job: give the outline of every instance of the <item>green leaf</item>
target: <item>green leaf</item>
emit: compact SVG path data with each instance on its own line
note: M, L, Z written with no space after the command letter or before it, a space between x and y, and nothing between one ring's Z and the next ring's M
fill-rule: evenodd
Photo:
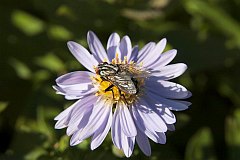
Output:
M240 109L236 109L238 110L235 110L233 115L226 118L226 141L228 145L233 146L239 146L240 144Z
M63 62L55 55L51 53L49 53L41 57L39 57L35 59L35 63L44 68L46 68L51 71L57 72L61 72L65 70L65 66ZM46 76L45 72L43 76Z
M26 34L30 36L35 35L41 32L45 29L45 25L43 21L36 17L28 13L23 11L17 10L12 13L12 22L14 25L16 27Z
M185 158L185 160L203 160L201 159L215 160L216 158L213 149L213 145L212 136L211 132L209 128L203 128L199 130L191 137L191 138L187 144Z
M57 149L61 152L65 151L69 146L69 137L67 135L63 135L65 136L62 136L58 144L58 148Z
M4 111L7 107L8 106L8 102L0 102L0 113Z
M229 159L232 160L238 159L238 157L240 157L239 149L240 143L240 109L237 109L233 112L235 113L231 116L228 116L226 119L226 133L225 131L226 139L226 143L229 149L228 150Z
M218 29L222 31L222 33L226 35L227 37L231 38L232 42L232 46L237 45L239 48L240 46L240 26L239 22L234 19L227 13L219 7L216 6L218 5L210 5L212 4L201 0L185 0L185 6L189 13L195 15L193 16L197 16L199 15L209 20L212 25Z
M31 70L28 68L29 67L22 62L16 59L12 59L11 58L10 63L15 70L18 76L23 79L28 79L30 78L32 73L31 74Z
M24 156L24 159L27 160L36 160L41 156L45 154L47 154L47 153L43 148L39 147L37 148L35 148Z
M73 36L71 32L64 27L59 25L53 25L48 29L48 33L50 36L51 37L57 40L68 40L72 38Z

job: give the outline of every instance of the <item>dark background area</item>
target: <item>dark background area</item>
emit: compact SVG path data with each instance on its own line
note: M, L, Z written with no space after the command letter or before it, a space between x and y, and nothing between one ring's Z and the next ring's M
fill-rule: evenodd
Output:
M193 104L188 110L181 112L173 112L177 115L176 132L167 132L167 144L163 145L151 143L152 149L152 157L145 157L136 145L131 159L172 160L199 160L203 159L212 160L220 159L227 160L240 160L240 66L240 0L130 0L126 1L122 0L27 0L23 1L13 0L0 0L0 160L62 160L115 159L123 157L122 153L114 147L109 136L99 148L94 151L90 151L89 140L85 141L76 147L69 147L69 139L65 134L65 130L55 130L53 118L74 101L65 101L62 96L56 95L51 86L55 83L55 79L60 75L72 71L84 69L71 54L65 43L70 40L77 41L87 48L86 35L88 30L93 30L105 46L109 35L113 32L117 32L122 36L129 35L134 45L139 44L140 47L151 40L157 42L166 36L168 43L167 49L176 48L179 53L173 62L184 62L189 66L186 73L175 81L187 87L194 94L189 100Z

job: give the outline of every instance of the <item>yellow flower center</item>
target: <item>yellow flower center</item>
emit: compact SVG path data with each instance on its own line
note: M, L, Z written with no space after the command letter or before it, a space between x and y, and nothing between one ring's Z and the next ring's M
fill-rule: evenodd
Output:
M107 99L113 101L111 102L116 103L120 101L124 102L126 104L131 104L135 102L142 93L143 91L142 87L140 87L144 85L145 76L138 76L143 73L147 73L144 71L142 71L141 67L136 65L132 60L129 64L126 56L125 56L123 61L122 62L119 58L117 53L115 57L110 64L114 65L118 63L118 66L122 67L120 72L125 73L126 71L126 77L128 77L129 78L125 80L131 84L129 85L134 85L136 93L132 94L128 91L128 87L130 88L131 86L125 86L123 90L122 88L121 90L122 86L118 85L118 82L114 82L110 80L106 80L106 77L103 77L98 74L92 78L93 83L97 88L98 86L98 90L95 95L98 96L102 96ZM124 75L121 80L121 82L124 81ZM119 76L117 72L116 75L110 75L113 76ZM96 72L98 70L97 66L96 68Z

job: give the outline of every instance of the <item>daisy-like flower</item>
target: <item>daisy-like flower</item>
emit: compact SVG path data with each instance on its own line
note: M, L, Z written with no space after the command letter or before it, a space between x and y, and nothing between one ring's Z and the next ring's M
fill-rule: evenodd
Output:
M71 137L70 142L71 146L77 145L87 138L91 137L91 149L93 150L100 146L110 130L113 143L116 147L122 150L127 157L131 156L136 142L145 155L150 156L151 154L150 139L156 143L166 144L166 134L167 130L174 130L175 117L171 110L177 111L186 110L191 103L180 99L190 98L191 94L183 85L168 81L183 74L187 67L184 63L168 64L173 60L176 55L177 51L174 49L162 53L166 45L166 38L162 39L158 43L150 42L144 46L140 51L137 45L133 47L128 36L124 36L121 40L117 33L110 34L107 44L107 52L104 48L97 36L90 30L87 35L87 39L89 47L91 53L81 45L71 41L67 43L69 49L76 58L88 71L77 71L65 74L56 79L56 85L54 88L58 94L63 94L67 100L78 100L55 118L57 121L55 128L60 129L67 127L66 134Z

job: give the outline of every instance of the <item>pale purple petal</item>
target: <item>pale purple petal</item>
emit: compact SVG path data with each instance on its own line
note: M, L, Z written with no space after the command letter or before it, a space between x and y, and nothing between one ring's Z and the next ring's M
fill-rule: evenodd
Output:
M148 66L148 68L154 69L155 70L159 70L164 66L168 64L173 60L177 53L177 50L176 49L172 49L172 50L167 51L161 54L162 55L158 58L160 59L157 59L156 63L152 63L154 64Z
M115 57L117 46L119 46L120 40L120 38L118 34L116 33L112 33L109 38L107 44L107 51L109 59L109 61L110 61L115 58Z
M137 61L139 63L141 63L150 52L154 49L156 44L154 42L150 42L144 46L139 52L138 54Z
M132 48L131 41L129 37L128 36L124 36L121 41L119 46L120 54L122 55L119 55L119 59L120 57L122 61L123 60L125 55L126 56L129 58L131 56Z
M71 138L70 143L71 146L76 145L83 141L85 139L91 136L97 130L95 129L93 128L96 127L97 126L93 126L95 122L93 121L93 117L94 115L101 124L105 121L106 121L107 117L105 117L103 111L104 113L104 107L101 107L96 108L96 106L93 101L92 104L94 105L90 111L90 112L85 113L84 116L80 122L77 127L78 127L78 131L77 131L73 134ZM101 101L101 98L99 98L96 102L97 105L98 103L102 106L102 104L105 102ZM102 118L96 117L97 112L99 112L99 115L97 116L103 116ZM91 131L88 129L92 127L94 130L95 131ZM100 126L101 128L101 125L97 124L98 125ZM93 110L94 107L94 112ZM88 132L89 131L91 132Z
M162 97L150 92L146 92L147 95L153 99L159 104L157 104L159 107L164 106L162 107L167 107L171 110L179 111L187 109L191 104L190 102L181 101L177 100L170 100Z
M161 132L156 133L158 134L159 138L159 143L161 144L165 144L166 142L166 137L165 133Z
M65 95L65 99L70 100L80 99L87 95L96 93L97 89L93 85L89 84L88 86L87 84L88 90L76 90L80 88L68 87L62 88L57 86L53 86L53 87L56 91L57 94Z
M149 55L146 55L142 61L143 61L143 66L146 67L150 66L157 62L158 59L160 58L161 54L163 51L166 45L166 41L167 42L165 38L161 40L156 44L156 45L152 51L147 54Z
M90 83L92 82L91 77L94 76L95 76L95 74L90 72L84 71L73 71L75 72L71 72L63 75L57 78L56 81L57 84L62 87L67 86L69 86L77 84L86 83Z
M109 111L108 116L110 118L106 119L106 120L99 128L94 134L91 141L91 149L93 150L95 149L102 144L103 141L107 135L110 129L112 122L112 107L107 107ZM112 105L111 103L110 105Z
M121 147L122 145L122 149L126 157L130 157L132 154L134 147L135 141L135 137L127 137L122 131L121 133L121 141L122 139L121 143L122 141Z
M137 110L137 105L133 105L132 109L132 113L134 118L134 122L135 121L138 128L140 130L144 133L152 140L156 143L160 143L160 141L159 137L157 133L154 129L154 126L150 125L151 124L146 123L146 120L145 122L143 118L142 118Z
M84 106L86 107L82 107L81 111L82 111L79 115L76 120L72 120L73 122L71 125L69 122L69 125L66 131L66 134L69 136L73 134L78 131L82 130L87 124L89 119L89 117L85 115L89 115L90 116L93 106Z
M55 125L55 129L62 129L66 127L67 127L67 125L69 121L69 117L67 116L63 118L62 119L57 121Z
M171 131L175 131L175 127L174 124L167 124L168 130Z
M102 99L98 102L96 102L93 108L92 113L89 119L89 121L85 128L84 127L82 131L79 135L79 139L80 141L85 139L89 137L94 134L95 131L102 125L105 120L109 118L109 112L108 107L113 107L109 105L111 104L109 103L104 103L107 101Z
M94 56L90 54L84 47L77 43L72 41L69 41L67 44L69 49L71 52L80 63L86 68L90 71L94 73L95 73L94 65L95 66L99 65L98 64L97 60L93 57Z
M121 129L120 120L120 116L119 114L120 110L119 106L116 106L116 107L113 117L112 125L111 130L112 140L115 146L120 149L122 148L121 145Z
M58 86L53 86L53 87L57 92L59 94L65 95L67 99L78 99L82 97L83 96L96 92L97 88L94 87L92 83L91 77L95 75L94 73L83 71L76 71L74 72L73 72L63 75L56 79L56 82Z
M105 59L108 63L109 62L108 57L104 48L102 44L98 38L95 34L94 32L90 31L89 31L87 35L87 39L90 51L91 51L96 60L100 63L105 61Z
M70 140L70 146L74 146L79 144L84 141L82 140L78 140L77 137L78 139L77 135L79 134L75 133L75 135L74 133Z
M72 96L68 95L65 95L65 99L68 100L75 100L80 99L84 96L76 96L70 95ZM87 95L87 94L86 93L86 95Z
M81 99L79 100L69 107L63 111L57 116L53 119L58 121L57 122L55 125L55 129L61 129L67 127L69 123L71 116L72 111L74 108L76 106L83 100Z
M139 129L136 137L136 141L139 147L146 156L150 156L151 154L151 147L147 136L140 130Z
M150 109L152 107L147 103L147 99L143 100L143 97L139 102L138 106L136 106L138 112L140 116L143 120L145 124L145 126L147 125L152 127L153 130L157 132L165 132L167 131L167 127L165 123L162 119L154 110Z
M186 71L187 67L187 65L183 63L176 63L178 64L173 64L162 67L160 70L156 70L159 72L154 72L150 75L158 77L159 80L168 80L173 79L181 75Z
M145 132L147 129L147 124L144 123L143 118L139 115L138 111L137 106L138 105L134 104L133 105L131 108L131 112L134 120L138 129L139 129L143 132ZM150 130L154 131L154 129L152 129L151 125L150 128L151 126Z
M172 82L161 80L157 80L157 76L156 78L151 78L151 77L147 79L145 83L145 88L146 88L150 91L158 95L166 98L175 99L183 99L188 98L191 93L183 86L179 84Z
M78 144L82 142L84 140L80 140L79 137L80 134L85 127L88 123L89 122L89 118L92 112L92 108L93 108L92 106L91 109L87 112L86 112L79 123L77 127L78 129L79 130L75 130L70 140L70 145L73 146Z
M83 119L85 114L92 110L94 102L96 102L98 98L94 95L91 95L84 98L77 102L80 102L74 105L76 106L72 109L72 111L70 117L71 117L69 123L69 127L67 129L67 135L71 135L76 130L80 128L78 127L80 123Z
M123 103L122 102L118 102L117 106L118 105L120 109L119 115L120 113L120 122L122 130L127 137L132 137L137 135L137 131L131 115L129 111L127 106Z
M174 114L167 108L165 107L166 108L162 107L160 107L156 109L159 111L158 113L162 118L166 124L172 124L176 122L176 118Z
M165 124L172 124L176 122L176 118L175 116L168 108L161 105L161 106L158 105L158 101L157 101L151 97L149 96L145 96L141 98L146 100L144 101L147 101L149 105L149 106L156 114L162 118Z
M132 48L132 52L130 56L129 58L128 56L128 62L132 62L130 61L136 62L137 60L139 49L139 47L137 45Z
M64 118L69 115L76 104L80 102L78 101L81 101L81 99L79 100L72 105L70 106L55 117L54 120L60 120Z

